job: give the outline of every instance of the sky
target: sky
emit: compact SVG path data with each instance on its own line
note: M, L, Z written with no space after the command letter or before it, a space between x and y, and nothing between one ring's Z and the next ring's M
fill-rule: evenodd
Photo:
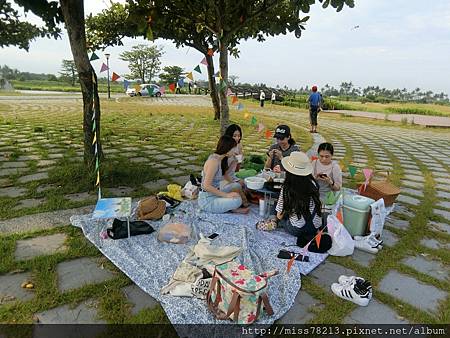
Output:
M239 47L241 53L239 59L229 58L229 74L239 76L237 82L264 83L270 86L285 85L291 88L316 85L321 87L327 84L338 87L342 81L351 82L356 86L378 85L382 87L430 90L450 94L450 0L355 0L355 8L345 7L339 14L331 7L324 9L318 4L312 7L306 29L299 40L293 34L270 37L262 44L254 40L242 41ZM0 48L0 63L24 71L39 73L59 73L62 59L72 59L68 38L64 35L61 40L38 39L33 42L28 53L15 47ZM177 48L169 41L161 39L151 42L140 39L124 39L124 46L108 48L105 52L96 52L102 58L92 63L98 73L106 52L110 53L110 69L120 75L129 73L127 62L119 60L119 54L140 43L155 44L164 48L161 66L178 65L190 72L202 59L202 55L193 48ZM85 13L97 13L107 6L107 0L85 0ZM206 68L202 67L203 75L193 72L197 79L206 79ZM215 55L215 65L219 64Z

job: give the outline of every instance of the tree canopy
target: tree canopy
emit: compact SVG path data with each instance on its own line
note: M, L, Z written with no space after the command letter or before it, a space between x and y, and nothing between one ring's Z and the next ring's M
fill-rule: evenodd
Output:
M163 68L164 73L159 74L160 81L166 84L175 83L177 83L183 73L184 73L184 69L178 66L167 66Z
M155 45L150 46L139 44L140 45L133 46L131 51L126 51L120 54L120 59L129 62L130 75L131 77L140 79L142 83L151 82L153 78L157 75L160 70L161 63L160 58L163 54L163 48Z

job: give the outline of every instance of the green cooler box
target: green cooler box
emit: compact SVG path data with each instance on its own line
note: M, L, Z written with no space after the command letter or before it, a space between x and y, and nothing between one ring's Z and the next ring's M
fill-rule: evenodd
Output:
M370 205L375 202L373 199L359 195L344 195L343 212L343 219L345 228L347 229L352 236L364 236L366 232L370 210Z

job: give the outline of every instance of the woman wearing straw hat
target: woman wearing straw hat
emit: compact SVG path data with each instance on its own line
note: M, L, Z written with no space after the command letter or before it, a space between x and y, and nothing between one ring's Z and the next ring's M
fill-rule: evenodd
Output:
M288 156L282 158L282 164L286 172L286 177L278 201L276 208L279 224L285 228L286 232L298 237L306 233L311 234L315 234L316 230L322 225L322 219L321 204L318 185L312 175L312 165L307 155L302 152L293 152Z
M249 208L241 208L242 203L242 199L239 192L232 190L241 189L241 185L237 182L227 185L221 189L221 181L225 179L229 182L233 182L227 173L228 169L228 157L234 156L233 148L238 144L231 136L224 135L219 138L216 150L208 159L203 166L202 177L201 190L199 194L198 203L201 210L213 213L224 213L230 211L237 213L248 213Z

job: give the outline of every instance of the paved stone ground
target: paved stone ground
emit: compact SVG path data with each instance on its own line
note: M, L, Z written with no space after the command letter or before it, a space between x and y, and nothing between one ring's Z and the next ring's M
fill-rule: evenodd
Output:
M354 274L354 270L369 272L383 264L383 255L397 254L396 251L416 228L417 210L425 204L425 197L434 199L426 226L427 234L410 250L401 250L402 255L396 264L385 269L374 283L374 298L367 308L353 307L344 318L344 323L403 323L414 322L414 318L408 318L401 314L403 306L434 315L439 313L441 304L448 299L449 281L449 264L442 252L449 249L450 241L450 159L442 155L450 153L450 137L432 130L404 129L396 126L388 127L353 122L347 119L329 121L320 121L320 135L313 135L316 143L325 139L335 145L335 159L361 167L368 166L400 173L402 190L396 210L388 219L383 236L386 245L378 255L371 255L357 250L351 258L329 259L305 278L329 297L333 297L329 287L342 274ZM51 169L58 164L57 160L71 150L74 160L82 157L82 145L74 141L81 132L74 127L68 126L45 127L43 131L34 127L41 120L31 114L30 121L23 119L21 128L0 123L0 197L9 207L28 212L37 206L47 205L60 188L57 183L48 181ZM195 122L182 117L176 122L163 120L153 115L153 124L173 137L170 147L145 141L135 142L140 136L108 135L104 144L105 153L113 157L120 155L128 158L131 164L154 163L161 176L157 179L143 183L141 187L117 186L108 190L115 196L127 195L138 189L148 192L162 190L169 182L185 183L190 173L199 173L205 154L198 152L188 140L176 136L180 131L191 128ZM0 220L0 235L19 234L69 224L68 218L73 214L91 211L95 197L86 190L58 195L62 198L86 206L78 209L63 210ZM74 258L56 264L57 293L66 294L89 285L107 282L116 275L91 258ZM87 298L70 306L63 304L35 314L41 323L92 323L104 321L98 315L95 299ZM67 236L59 234L40 235L15 241L14 256L16 260L24 261L66 252ZM20 284L34 279L32 272L0 273L0 307L18 301L33 301L34 291L21 288ZM303 287L296 298L294 307L281 319L279 323L303 323L313 320L320 311L327 311L327 305L312 296L308 287ZM130 305L130 314L135 315L146 308L153 308L157 303L134 285L120 286L120 293ZM210 106L208 98L172 96L161 100L143 100L143 105L180 105L198 107ZM6 117L20 117L23 111L34 111L48 106L44 100L34 99L19 105L14 100L2 100L10 109L1 113ZM267 110L255 109L260 116L277 114L292 126L307 127L306 114L281 113ZM245 135L244 148L247 153L256 153L267 147L267 142L256 135ZM58 115L57 105L51 105L47 119ZM426 182L434 182L433 193L425 191ZM351 182L348 174L344 172L344 185ZM207 132L207 127L197 126L200 133ZM209 140L204 143L213 148L214 142ZM69 99L58 99L62 105ZM78 99L73 98L70 105Z

